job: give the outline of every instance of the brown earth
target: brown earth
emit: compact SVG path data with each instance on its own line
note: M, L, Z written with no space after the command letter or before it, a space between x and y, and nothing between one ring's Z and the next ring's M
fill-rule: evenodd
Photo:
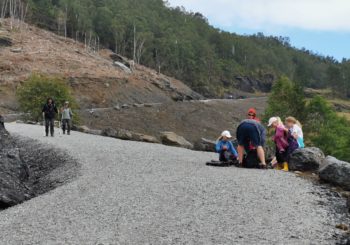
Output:
M169 102L173 100L192 99L202 98L180 81L163 75L145 67L136 65L132 73L130 74L113 65L113 60L109 57L113 53L108 50L101 50L97 53L90 50L83 44L67 38L62 37L36 27L21 23L21 28L10 29L9 20L0 22L0 40L5 40L0 47L0 113L7 113L17 111L18 105L15 96L16 88L34 72L66 78L72 88L81 108L104 107L119 103L134 103Z

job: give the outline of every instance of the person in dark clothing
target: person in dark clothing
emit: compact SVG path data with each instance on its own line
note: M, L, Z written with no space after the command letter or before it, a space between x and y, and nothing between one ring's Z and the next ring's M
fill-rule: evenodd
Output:
M261 123L255 120L247 119L248 120L243 120L237 128L238 152L239 164L243 165L244 150L248 156L253 147L260 161L260 165L262 168L266 168L265 153L263 147L265 143L266 139L266 130Z
M58 112L57 108L52 98L49 98L43 108L42 111L45 122L45 128L46 136L48 137L50 130L50 134L53 138L54 136L54 122L56 115Z

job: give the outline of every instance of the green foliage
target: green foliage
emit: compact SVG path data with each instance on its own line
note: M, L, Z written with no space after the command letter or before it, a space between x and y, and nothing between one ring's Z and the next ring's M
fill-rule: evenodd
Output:
M291 115L293 115L302 120L305 118L306 106L305 98L303 88L297 84L293 83L286 77L281 77L274 85L271 93L268 100L268 107L265 113L265 120L273 116L280 116L281 118L285 118Z
M182 8L170 8L166 1L157 0L53 0L29 0L30 5L28 20L33 23L63 35L65 29L63 24L67 22L67 31L68 37L77 38L81 41L90 38L90 32L94 36L98 36L102 45L132 59L134 48L134 26L136 30L137 49L144 42L144 47L141 53L140 63L186 82L190 87L207 96L219 96L225 92L232 92L236 83L235 76L252 76L263 80L265 74L271 74L277 77L284 75L297 82L309 86L319 88L333 86L333 81L328 81L327 71L329 66L341 67L333 58L321 56L304 49L298 50L292 47L289 42L289 38L281 37L265 36L261 33L250 36L243 36L222 31L211 26L202 14L189 12ZM67 15L67 21L63 21Z
M20 105L20 110L24 112L29 114L29 119L31 120L38 121L42 120L42 109L48 98L53 98L55 102L58 109L63 106L65 101L69 101L73 109L77 107L77 103L72 95L69 87L64 80L56 77L48 77L44 75L38 74L33 74L28 80L24 82L22 86L18 88L17 93L18 100ZM76 123L78 120L77 116L76 115L74 119Z
M339 117L329 103L323 98L319 96L314 97L309 103L305 103L305 98L300 87L296 84L293 83L285 77L282 77L274 86L268 101L268 106L265 117L267 118L271 116L280 116L282 120L288 116L293 116L299 119L304 126L303 128L306 142L322 149L325 153L346 161L350 161L350 123L344 117Z
M323 98L319 96L313 98L308 106L308 120L306 125L305 125L310 136L313 144L319 147L327 154L332 155L341 159L348 161L350 161L350 123L344 117L339 117L328 102Z

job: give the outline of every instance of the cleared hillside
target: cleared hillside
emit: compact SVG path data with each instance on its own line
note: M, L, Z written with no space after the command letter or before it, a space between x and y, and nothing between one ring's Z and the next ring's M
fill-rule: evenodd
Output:
M17 87L33 73L42 73L51 76L58 76L66 79L73 90L81 108L102 107L110 107L117 104L132 103L142 103L169 102L174 100L193 99L198 99L202 97L195 93L187 86L177 80L158 73L141 65L136 65L131 73L115 65L111 57L113 53L108 50L101 50L97 53L85 48L85 45L70 39L66 39L51 32L22 23L20 30L16 29L11 30L9 20L5 20L0 26L0 109L3 113L19 110L15 95ZM119 56L127 66L129 61Z

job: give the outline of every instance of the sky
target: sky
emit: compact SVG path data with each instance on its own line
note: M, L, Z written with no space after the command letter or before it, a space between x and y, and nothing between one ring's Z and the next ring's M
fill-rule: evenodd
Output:
M223 30L241 34L253 34L262 31L265 35L286 36L290 37L292 45L298 48L305 48L326 56L332 56L340 61L344 58L350 59L350 0L168 0L171 7L182 6L189 11L201 13L208 18L210 24Z

